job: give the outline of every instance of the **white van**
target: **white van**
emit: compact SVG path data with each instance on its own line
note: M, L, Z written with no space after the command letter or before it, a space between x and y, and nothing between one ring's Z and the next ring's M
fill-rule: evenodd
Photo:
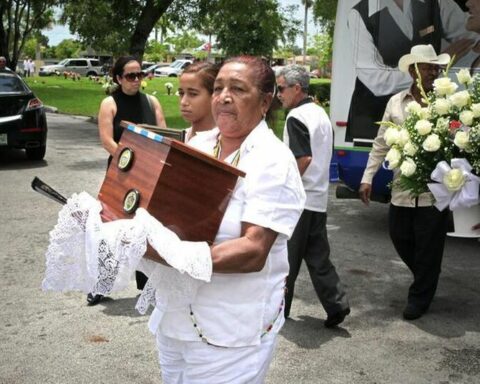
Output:
M330 115L335 134L333 162L338 168L338 176L343 183L337 187L337 197L355 197L359 187L370 149L379 127L376 122L381 121L387 101L394 94L410 86L411 78L398 70L397 65L400 57L410 52L411 47L418 44L432 44L439 53L449 47L454 49L461 39L468 38L476 41L480 40L478 32L465 30L469 16L465 0L403 0L403 11L394 0L339 0L338 3L334 35L330 108ZM374 178L372 188L372 200L389 201L390 190L387 185L392 177L391 171L382 168ZM456 72L462 66L472 66L480 54L470 51L458 61L452 71Z

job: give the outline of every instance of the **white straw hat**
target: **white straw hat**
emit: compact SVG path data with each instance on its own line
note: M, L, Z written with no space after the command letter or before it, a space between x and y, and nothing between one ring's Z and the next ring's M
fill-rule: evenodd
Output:
M443 54L437 55L432 45L417 45L412 47L410 53L405 55L400 58L398 66L399 70L403 72L408 73L409 65L416 63L427 63L439 65L445 65L449 63L450 59L450 54Z

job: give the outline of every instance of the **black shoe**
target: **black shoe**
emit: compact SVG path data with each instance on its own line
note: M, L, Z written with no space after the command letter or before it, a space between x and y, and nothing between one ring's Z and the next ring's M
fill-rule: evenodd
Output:
M88 293L87 298L88 305L91 306L97 305L104 297L103 295L99 294L93 295L92 293Z
M415 320L421 317L426 311L427 310L412 304L407 304L403 312L403 318L406 320Z
M324 322L324 326L327 328L332 328L338 325L343 322L346 316L350 314L350 308L346 308L335 313L327 316L327 318Z

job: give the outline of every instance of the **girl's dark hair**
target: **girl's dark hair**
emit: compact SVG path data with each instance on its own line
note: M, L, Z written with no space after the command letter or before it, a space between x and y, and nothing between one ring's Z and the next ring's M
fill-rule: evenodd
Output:
M124 68L127 63L132 61L136 61L139 65L141 65L139 60L133 56L120 56L116 61L113 66L112 71L112 80L117 84L119 84L117 78L117 76L122 76L124 71Z
M186 68L181 74L194 74L198 75L201 79L203 86L207 89L210 94L213 94L214 82L219 70L219 66L205 61L203 62L197 62L193 63Z
M223 65L230 63L240 63L244 64L253 70L254 74L254 82L260 92L264 94L272 93L272 101L266 115L266 119L270 126L273 127L276 120L276 111L279 107L279 103L275 102L275 90L276 80L275 73L266 60L260 57L245 55L240 55L242 56L233 57L226 60Z

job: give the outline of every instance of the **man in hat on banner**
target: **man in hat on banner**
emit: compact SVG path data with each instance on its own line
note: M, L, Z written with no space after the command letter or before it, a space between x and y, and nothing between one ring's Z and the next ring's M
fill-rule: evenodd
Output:
M408 191L403 191L393 184L391 204L389 211L389 230L393 245L401 258L413 274L413 282L409 288L407 304L403 312L404 319L413 320L422 316L428 309L435 293L440 273L448 220L448 210L441 212L432 205L433 197L430 193L425 193L416 198L411 198ZM401 126L406 117L405 109L408 103L415 101L425 107L416 81L418 77L415 68L416 63L420 74L423 88L427 93L433 90L433 82L438 77L441 67L449 63L451 57L447 54L437 55L432 45L417 45L411 48L411 52L401 57L398 64L400 71L410 74L413 82L410 88L400 92L391 97L386 107L382 121L390 121ZM383 137L387 127L383 124L379 129L371 150L366 168L363 175L359 191L361 200L368 206L372 187L372 179L382 164L389 149ZM399 175L398 169L394 174L394 181Z

